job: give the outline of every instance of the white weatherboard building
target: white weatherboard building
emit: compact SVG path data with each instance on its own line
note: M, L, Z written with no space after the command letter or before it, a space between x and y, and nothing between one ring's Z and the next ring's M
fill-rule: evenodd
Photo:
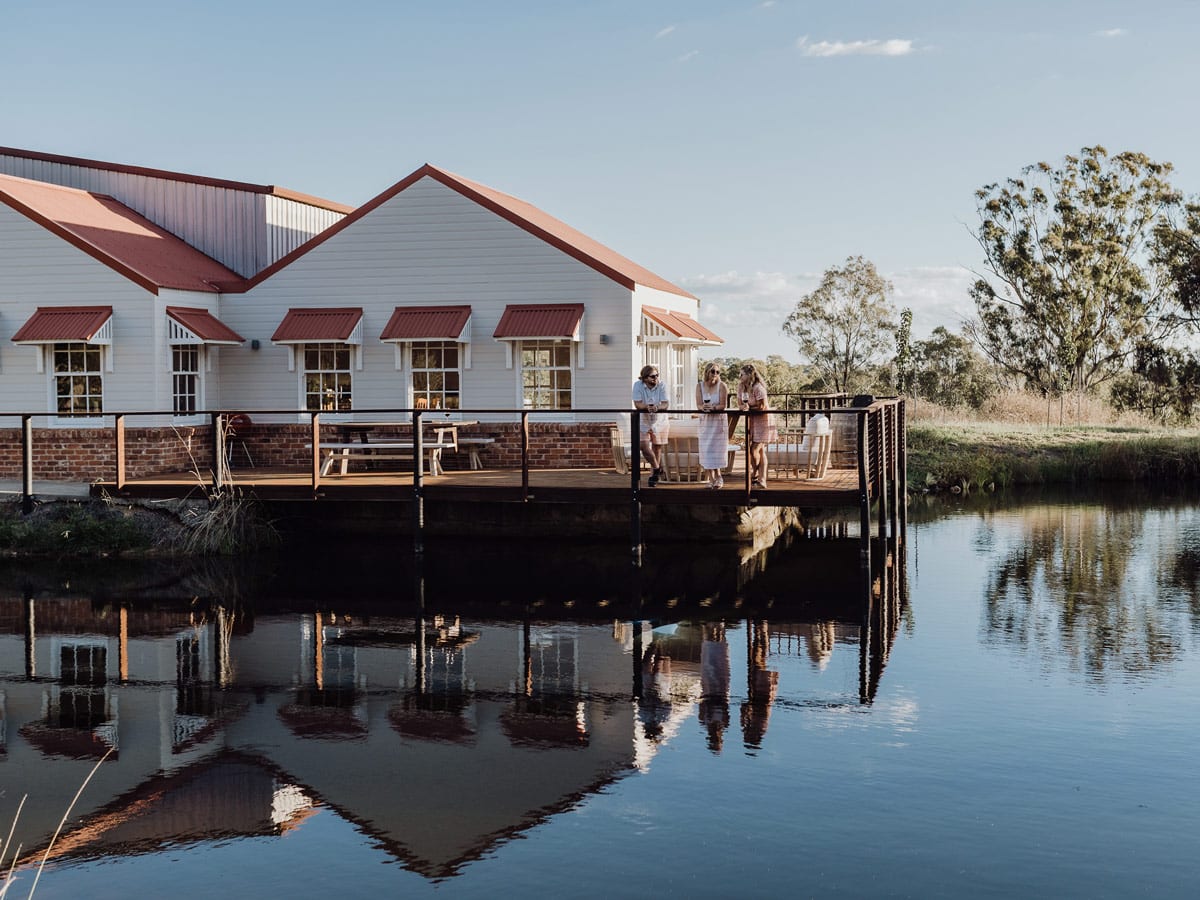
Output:
M552 410L565 422L587 419L575 410L628 406L630 386L643 364L656 364L668 381L676 408L690 407L699 349L722 341L698 322L698 298L523 201L426 164L357 210L282 189L0 147L0 413L50 413L35 422L40 427L101 425L109 412L174 411L154 424L197 423L196 412L208 409L291 409L350 413L357 409L406 407Z

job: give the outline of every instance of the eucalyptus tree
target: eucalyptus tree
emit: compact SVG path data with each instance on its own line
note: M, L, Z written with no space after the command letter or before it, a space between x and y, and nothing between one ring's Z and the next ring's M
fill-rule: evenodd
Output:
M901 395L911 395L914 379L914 363L911 336L912 312L911 308L904 308L900 314L899 324L895 332L896 354L894 362L894 382L897 393Z
M891 344L895 331L894 310L890 300L893 286L878 274L873 263L860 256L848 257L844 266L827 268L819 286L799 300L783 326L783 332L795 340L801 356L816 369L830 391L850 393L870 377L872 366L881 359Z
M983 352L1003 368L1048 394L1068 388L1085 391L1119 373L1140 342L1163 340L1179 322L1166 311L1169 299L1158 289L1147 268L1149 243L1165 213L1180 201L1167 179L1172 167L1134 151L1111 155L1098 145L1066 157L1057 167L1044 162L1024 167L1019 177L983 186L976 193L980 225L975 236L983 251L985 271L971 288L977 316L967 331Z
M1167 290L1180 311L1181 317L1195 329L1200 329L1200 199L1181 205L1179 218L1164 218L1156 226L1153 257L1165 276Z

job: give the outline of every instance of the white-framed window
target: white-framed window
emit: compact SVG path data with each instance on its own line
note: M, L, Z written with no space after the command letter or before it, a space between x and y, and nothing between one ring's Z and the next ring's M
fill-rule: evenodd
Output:
M411 385L413 405L418 408L441 409L448 410L461 408L462 353L460 344L455 341L414 341L411 348Z
M520 341L520 367L523 408L531 409L568 410L572 408L573 382L572 341L564 339L540 339Z
M55 398L55 409L59 417L100 416L103 411L103 371L102 348L98 345L76 342L54 344L51 351L52 359L52 381Z
M310 343L302 345L302 381L305 409L321 411L349 411L352 407L352 365L354 350L352 345L344 343Z
M193 344L171 345L171 366L173 409L176 416L192 416L202 406L201 387L200 346Z
M694 386L696 378L689 370L689 363L691 356L690 348L684 345L669 345L669 368L670 408L677 411L694 408L695 404Z

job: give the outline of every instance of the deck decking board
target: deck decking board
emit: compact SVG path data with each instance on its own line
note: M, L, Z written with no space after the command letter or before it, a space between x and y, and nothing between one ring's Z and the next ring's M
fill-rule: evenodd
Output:
M530 470L528 496L522 486L522 474L520 469L448 470L437 476L425 475L422 479L422 494L425 499L464 502L491 501L495 502L626 503L630 500L630 477L609 469L554 469ZM768 480L768 488L745 491L744 472L736 471L726 478L724 488L715 492L702 483L662 483L650 489L643 478L638 498L645 504L689 506L772 506L817 507L857 505L859 501L858 475L855 469L830 469L822 480L794 479ZM344 499L401 501L413 499L413 479L410 473L367 471L322 476L315 496ZM306 469L259 468L234 470L229 485L265 499L313 499L312 474ZM94 484L93 491L142 498L176 498L203 493L195 472L177 472L128 479L119 491L113 482Z

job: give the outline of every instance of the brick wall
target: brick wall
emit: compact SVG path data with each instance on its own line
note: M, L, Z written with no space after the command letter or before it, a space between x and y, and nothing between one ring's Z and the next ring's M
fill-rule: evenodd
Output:
M34 428L34 476L35 480L89 482L116 478L115 428ZM206 474L211 466L211 426L193 427L125 428L126 477L135 478L168 472L186 472L196 468ZM534 468L591 468L612 466L610 423L535 423L530 426L530 465ZM293 467L305 469L310 465L310 428L305 425L251 425L241 427L233 441L232 461L235 467L247 465L247 456L258 467ZM518 468L521 463L520 426L514 422L462 427L460 436L491 437L495 442L479 448L485 466L489 468ZM17 480L21 478L21 432L19 428L0 429L0 479ZM443 456L447 469L467 468L467 452ZM343 439L336 425L322 426L322 440L338 441ZM398 425L391 435L407 440L411 431ZM372 441L386 440L388 430L371 434Z
M115 428L111 427L97 428L35 428L33 432L33 476L35 480L87 482L114 479L116 472ZM209 426L193 427L125 428L126 477L140 477L165 472L188 471L194 467L193 454L204 472L208 469L210 451ZM0 479L19 480L22 476L22 434L19 428L0 429Z

